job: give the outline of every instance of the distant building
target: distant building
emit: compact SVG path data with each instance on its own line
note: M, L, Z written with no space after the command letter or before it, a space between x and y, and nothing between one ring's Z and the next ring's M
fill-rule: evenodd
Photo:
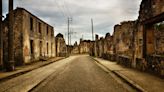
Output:
M80 39L79 50L80 48L80 54L90 54L92 50L91 49L93 48L94 42L89 40L84 40Z
M72 48L71 54L74 54L72 55L76 54L80 54L79 44L78 46L77 42L77 40L73 46L73 50Z
M59 35L58 33L55 39L56 41L56 55L60 57L65 56L67 56L67 48L64 37L63 38L63 34L59 33Z
M13 16L14 21L13 25L14 35L14 55L15 63L16 65L20 65L30 63L39 60L44 57L54 57L56 56L55 51L55 44L54 35L54 31L53 27L48 24L40 19L39 18L23 8L16 8L14 11L14 18ZM9 19L7 14L7 18L4 21L4 27L3 34L4 42L3 40L4 46L4 50L3 48L4 56L4 64L7 60L8 62L8 48L11 48L9 47L8 46L8 27Z
M98 35L94 36L97 37L94 39L96 39L94 43L94 50L93 48L94 54L92 54L98 57L101 57L106 59L113 60L114 59L113 54L113 36L110 35L110 33L107 33L105 37L106 38L100 37L100 40Z

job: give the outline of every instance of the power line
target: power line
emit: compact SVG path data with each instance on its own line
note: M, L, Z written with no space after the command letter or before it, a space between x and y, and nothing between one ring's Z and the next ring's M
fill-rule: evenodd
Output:
M70 11L70 9L67 5L65 1L66 0L63 0L63 4L65 9L66 9L67 12L69 17L72 17L72 15Z
M59 10L61 10L62 15L67 18L68 17L66 13L65 15L64 9L61 8L59 4L56 0L54 0L56 4L56 6L57 6Z

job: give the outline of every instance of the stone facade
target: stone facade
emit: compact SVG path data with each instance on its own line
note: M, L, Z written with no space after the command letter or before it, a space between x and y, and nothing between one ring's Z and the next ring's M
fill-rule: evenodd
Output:
M114 35L113 33L114 37L115 53L114 53L117 57L118 64L119 63L121 63L128 66L131 66L132 59L133 57L134 37L135 37L134 34L135 25L135 21L125 21L127 22L123 22L119 25L117 25L115 26ZM127 59L124 62L123 58Z
M138 18L140 22L142 22L148 20L149 20L154 17L164 13L164 1L162 0L142 0L140 7L139 16L139 18Z
M103 58L106 59L113 61L115 60L115 56L113 51L114 49L113 38L114 37L109 34L111 33L107 33L104 39L104 45L103 43L104 47L103 45L104 50L103 54Z
M74 54L79 54L80 52L79 45L77 43L76 41L71 52L71 54L76 55Z
M80 54L87 54L85 53L89 54L93 51L91 50L93 47L94 42L93 42L89 40L84 40L80 39L79 50L80 48Z
M57 35L55 39L56 41L56 55L59 57L66 57L67 55L67 47L65 41L65 39L64 39L62 34L60 33L58 34Z
M113 36L110 35L110 33L107 33L105 37L106 38L100 37L100 38L99 40L99 36L96 34L95 38L96 36L95 40L96 39L94 43L94 47L93 50L94 54L91 54L97 57L100 57L111 60L114 60L113 47Z
M14 21L13 25L14 33L14 51L15 63L16 65L20 65L30 63L44 57L55 57L55 47L54 32L53 27L43 21L28 11L22 8L18 8L14 10ZM8 16L4 21L4 42L4 62L8 60L8 22Z
M144 62L145 66L145 70L151 71L153 72L164 76L164 62L163 64L164 59L163 54L164 56L164 26L164 5L163 7L164 1L162 0L143 0L140 7L139 17L138 19L141 27L142 28L137 30L143 32L143 53L142 57L145 59L141 62Z
M110 55L112 52L114 57L117 62L126 66L136 68L145 71L150 71L159 75L164 76L164 5L164 1L162 0L142 0L142 2L140 6L139 16L137 20L135 21L127 21L121 22L121 23L114 26L114 32L112 37L111 40L106 40L107 38L103 39L105 38L99 39L97 34L96 39L94 45L94 55L98 57L102 57L102 52L104 56L107 50L108 52L107 48L109 48Z

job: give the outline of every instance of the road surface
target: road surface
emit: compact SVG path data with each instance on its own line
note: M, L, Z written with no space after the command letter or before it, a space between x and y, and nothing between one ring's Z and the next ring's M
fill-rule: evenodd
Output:
M127 89L126 89L119 83L108 73L105 72L98 66L97 65L91 57L87 55L80 55L76 56L72 56L66 59L61 60L57 62L55 62L49 65L39 68L27 73L14 78L4 82L0 83L0 92L29 92L27 91L34 92L127 92Z
M75 56L77 57L70 61L68 61L69 63L67 66L63 67L64 69L59 75L53 74L48 78L41 84L35 88L34 89L32 92L126 92L128 91L121 86L123 85L118 84L115 79L113 79L110 75L105 72L99 67L97 66L92 58L86 55L83 55L79 56Z

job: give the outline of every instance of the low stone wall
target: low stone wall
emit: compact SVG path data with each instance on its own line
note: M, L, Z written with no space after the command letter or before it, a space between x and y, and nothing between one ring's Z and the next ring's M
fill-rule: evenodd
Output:
M136 58L136 69L143 71L145 71L147 67L147 63L144 59L140 58Z
M118 55L117 58L117 63L123 65L127 67L131 67L132 63L131 65L132 62L132 59L130 57L126 56Z
M66 53L59 53L59 57L68 57L68 54Z
M103 58L111 61L115 61L116 59L115 58L115 54L102 54L102 56Z
M147 65L147 70L161 76L164 76L164 56L156 55L151 55L153 56L148 56L146 57Z

